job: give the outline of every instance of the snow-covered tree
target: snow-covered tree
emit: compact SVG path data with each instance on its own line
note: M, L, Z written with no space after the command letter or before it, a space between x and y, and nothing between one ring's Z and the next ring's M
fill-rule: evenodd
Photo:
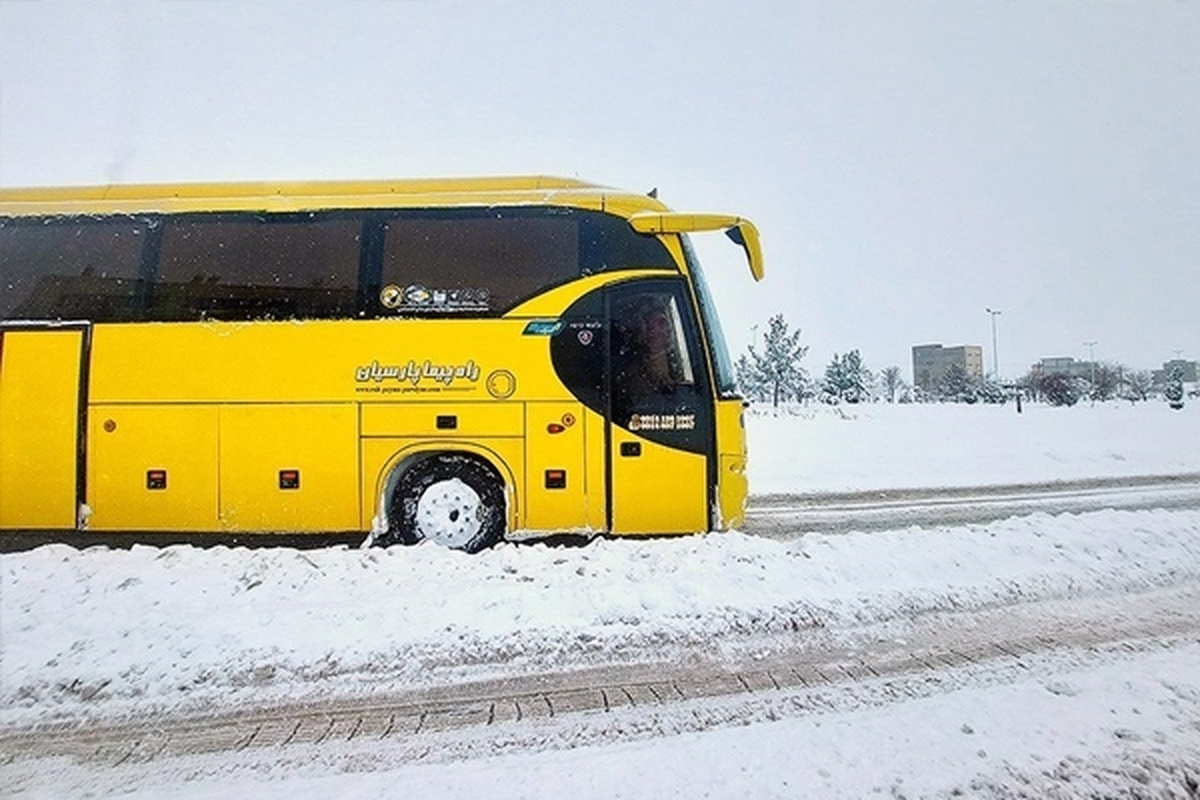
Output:
M991 379L986 379L979 385L978 392L978 399L985 403L994 404L1003 404L1009 399L1009 395L1004 386L996 381Z
M975 403L978 398L978 388L977 383L961 363L953 363L947 369L937 387L938 398L944 401Z
M778 314L768 319L761 352L753 342L738 360L736 366L738 380L742 390L750 399L762 401L770 400L776 408L781 401L803 399L808 393L809 378L800 363L809 347L799 344L801 329L791 331L782 314Z
M1164 396L1172 409L1178 410L1183 408L1184 404L1184 397L1183 374L1182 368L1176 365L1171 370L1167 377L1166 385L1163 391Z
M853 350L840 356L835 354L826 370L822 389L829 397L844 402L855 403L867 400L870 396L870 387L873 382L873 376L862 361L859 350Z
M1049 403L1056 406L1073 406L1079 400L1082 393L1079 381L1069 375L1062 373L1050 373L1039 376L1037 384L1040 395Z

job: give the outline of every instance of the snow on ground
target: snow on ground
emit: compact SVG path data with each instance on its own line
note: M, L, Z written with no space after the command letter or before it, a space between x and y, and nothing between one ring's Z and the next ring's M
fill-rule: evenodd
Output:
M4 609L0 630L5 649L1 722L28 720L56 713L79 714L242 701L392 683L409 686L602 662L661 659L690 646L736 644L739 634L855 626L943 608L976 608L1005 602L1165 585L1200 576L1200 512L1108 512L1054 518L1041 514L973 528L811 536L784 544L735 533L652 541L598 541L585 548L504 545L474 558L429 544L410 549L306 551L135 547L130 551L49 546L3 557Z
M1031 669L1030 677L999 686L969 687L895 704L813 712L753 724L601 745L404 766L367 772L338 766L337 752L319 754L275 771L258 767L200 780L182 780L179 775L211 774L212 758L192 759L171 775L129 775L121 789L124 796L200 800L247 796L294 799L342 797L367 800L397 797L512 798L570 797L579 800L618 798L896 798L939 797L1000 798L1194 798L1200 749L1200 673L1195 668L1200 644L1166 652L1113 660L1088 668L1054 672Z
M767 541L737 533L644 541L597 541L584 548L504 545L475 557L426 546L363 551L168 547L121 550L51 546L0 556L0 726L70 716L217 707L393 686L409 687L597 663L661 660L689 648L732 649L748 634L822 626L827 633L943 608L978 608L1007 602L1148 588L1200 578L1200 511L1108 511L1077 515L1035 515L971 527L860 534L809 534L794 542ZM1084 776L1161 761L1155 781L1183 759L1200 759L1196 646L1106 662L1075 674L852 711L666 738L431 766L402 766L377 776L305 773L252 790L292 796L387 796L408 787L447 794L629 796L858 796L868 790L927 793L966 786L980 774L1003 785L1024 785L1049 768ZM874 406L749 416L753 488L757 493L1006 483L1115 475L1200 472L1200 417L1191 406L1177 414L1155 405L1063 409L966 406ZM185 795L223 796L236 788L221 783L175 787Z
M1162 401L1136 404L1116 403L1057 408L1041 404L1026 404L1018 415L1015 405L887 404L789 407L774 411L756 406L747 417L752 492L758 494L989 485L1200 472L1200 404L1192 402L1181 411L1173 411Z

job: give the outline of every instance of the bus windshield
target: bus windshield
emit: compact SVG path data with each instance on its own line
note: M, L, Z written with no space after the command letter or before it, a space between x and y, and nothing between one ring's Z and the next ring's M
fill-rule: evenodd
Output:
M712 296L709 289L699 260L687 235L683 233L681 237L688 265L696 292L703 326L707 335L712 356L715 384L720 397L730 399L740 397L734 368Z

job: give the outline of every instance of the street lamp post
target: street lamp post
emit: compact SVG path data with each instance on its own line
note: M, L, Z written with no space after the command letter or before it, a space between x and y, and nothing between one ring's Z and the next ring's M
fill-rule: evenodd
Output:
M989 307L984 309L990 316L992 340L992 353L993 367L992 374L995 381L999 383L1000 379L998 371L998 357L996 317L1002 313L998 310L994 310Z
M1090 393L1091 405L1094 406L1096 390L1095 381L1095 371L1094 348L1098 342L1096 341L1085 341L1083 344L1088 348L1089 352L1090 382Z

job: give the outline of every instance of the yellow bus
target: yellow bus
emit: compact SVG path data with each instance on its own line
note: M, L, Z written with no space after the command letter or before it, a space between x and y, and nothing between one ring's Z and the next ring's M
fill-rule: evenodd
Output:
M633 535L695 532L739 526L747 492L742 406L713 304L686 234L722 230L745 249L754 279L763 276L758 232L740 216L673 213L655 198L567 179L520 177L379 182L154 185L0 190L0 531L269 534L360 532L373 544L432 542L472 552L496 543L561 533Z

